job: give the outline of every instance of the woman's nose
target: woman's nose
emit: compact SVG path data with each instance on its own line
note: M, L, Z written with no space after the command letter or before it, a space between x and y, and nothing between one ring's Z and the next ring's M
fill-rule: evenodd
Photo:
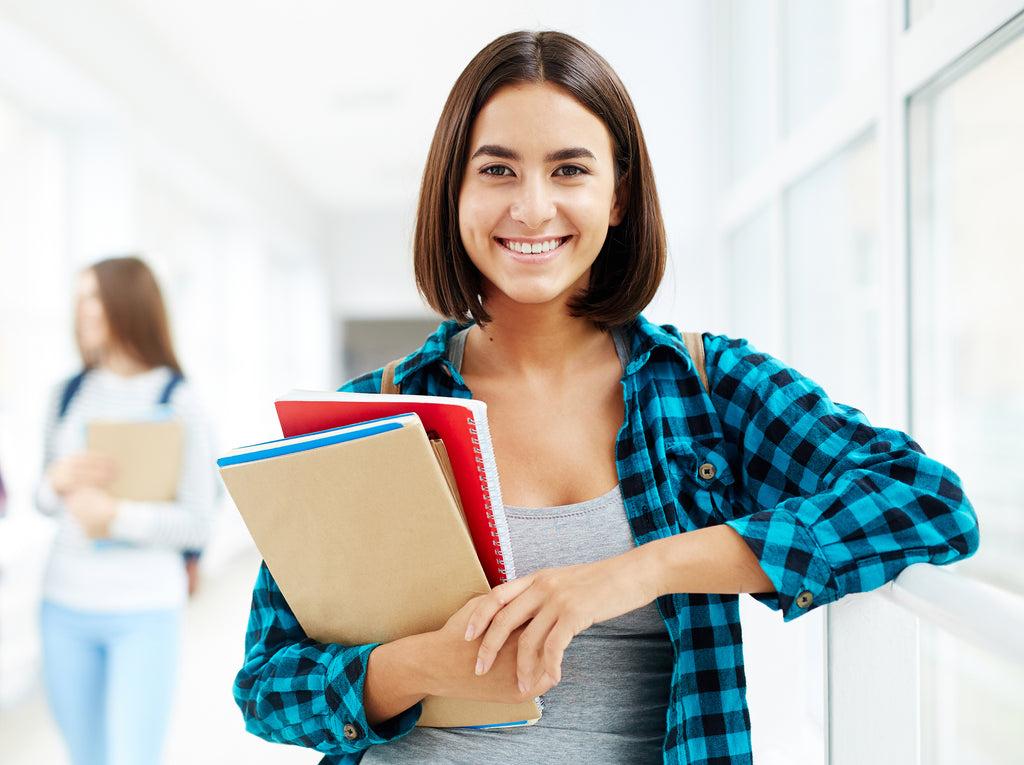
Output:
M510 214L513 219L532 229L538 229L555 216L556 212L556 205L551 191L541 179L523 182L520 187L510 208Z

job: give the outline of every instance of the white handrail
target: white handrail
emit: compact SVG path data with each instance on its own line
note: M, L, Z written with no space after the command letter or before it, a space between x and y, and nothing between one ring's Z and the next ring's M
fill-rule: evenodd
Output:
M1024 598L996 587L961 576L937 566L922 563L909 566L884 591L888 597L923 620L933 624L972 644L982 647L1024 667Z

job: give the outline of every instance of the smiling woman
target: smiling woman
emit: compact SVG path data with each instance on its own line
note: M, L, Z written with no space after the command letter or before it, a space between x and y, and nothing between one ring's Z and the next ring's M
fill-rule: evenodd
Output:
M424 172L414 247L417 284L431 306L449 319L417 350L398 363L392 379L403 393L480 399L485 402L518 577L465 604L439 629L376 645L324 645L309 641L265 565L254 591L244 663L234 689L250 730L268 739L314 747L325 753L324 764L566 762L743 765L753 760L737 594L750 592L791 620L847 594L876 588L916 561L943 563L971 553L978 543L975 516L953 472L926 457L905 433L872 426L860 411L834 403L817 384L741 340L705 334L688 347L676 327L650 324L641 314L657 290L665 265L665 232L642 132L628 95L607 63L584 43L558 32L518 32L499 38L481 50L457 79L439 121ZM543 716L532 726L504 730L420 728L421 700L429 695L509 703L544 695ZM382 389L383 369L347 382L343 390L374 394Z

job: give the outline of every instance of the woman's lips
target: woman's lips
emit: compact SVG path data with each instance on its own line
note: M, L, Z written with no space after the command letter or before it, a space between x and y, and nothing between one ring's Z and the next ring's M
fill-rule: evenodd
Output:
M568 241L571 237L566 236L530 241L511 239L497 238L496 241L516 259L522 262L541 262L551 258L552 254Z

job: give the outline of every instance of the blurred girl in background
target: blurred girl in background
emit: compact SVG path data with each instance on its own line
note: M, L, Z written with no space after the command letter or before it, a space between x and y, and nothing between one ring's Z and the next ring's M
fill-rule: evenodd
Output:
M54 388L46 429L44 473L37 492L38 509L57 520L58 528L43 582L42 639L46 685L55 720L67 744L73 765L134 765L158 763L172 703L183 612L189 593L189 579L181 552L200 549L207 539L217 491L211 430L178 363L159 286L149 266L135 256L101 260L80 274L74 325L83 371ZM87 450L87 423L95 420L144 421L170 416L182 424L183 447L176 497L171 501L131 501L114 496L109 489L118 472L110 457Z

